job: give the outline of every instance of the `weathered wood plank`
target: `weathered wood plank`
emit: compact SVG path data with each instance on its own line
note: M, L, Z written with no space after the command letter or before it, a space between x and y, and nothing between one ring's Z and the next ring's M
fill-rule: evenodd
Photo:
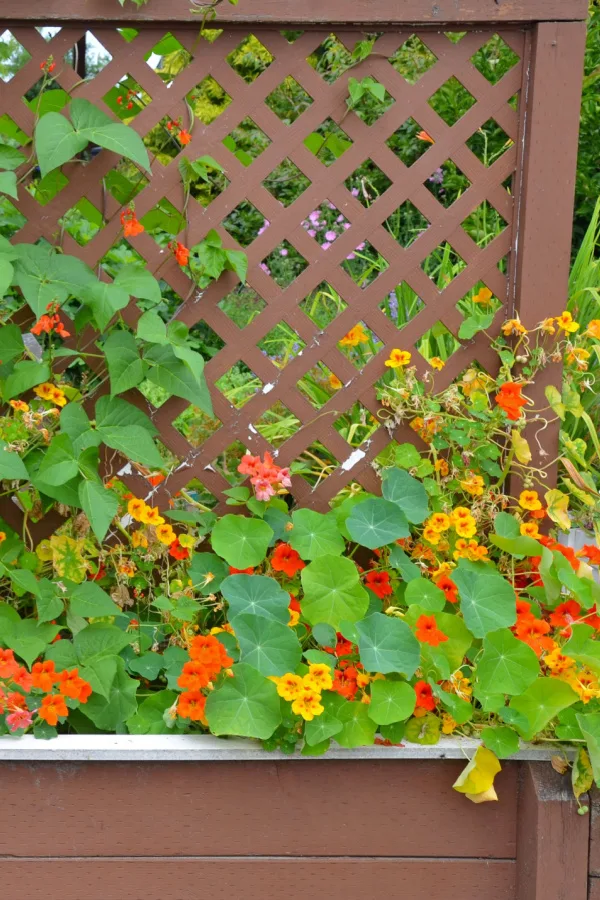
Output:
M0 791L4 812L0 820L0 853L9 856L150 856L237 855L418 856L515 858L517 764L506 764L498 779L499 803L475 807L450 788L463 766L461 761L341 762L325 761L237 763L172 763L0 764Z

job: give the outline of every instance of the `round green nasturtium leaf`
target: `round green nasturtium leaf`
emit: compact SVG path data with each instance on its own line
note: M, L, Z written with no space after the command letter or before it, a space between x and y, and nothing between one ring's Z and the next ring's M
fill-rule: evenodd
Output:
M313 626L312 635L320 646L329 647L335 647L337 638L335 629L331 626L325 623L318 623Z
M307 509L300 509L292 513L293 530L286 532L285 538L292 548L305 560L310 560L327 554L334 555L339 555L345 550L345 542L338 528L334 513L323 514Z
M446 604L446 598L443 591L430 581L424 578L419 578L408 582L404 595L404 602L408 605L417 604L422 608L431 612L441 612L444 608Z
M306 722L304 736L307 744L313 746L323 742L339 733L343 727L343 723L336 717L325 712L310 721Z
M438 685L434 683L432 691L459 726L471 719L474 711L472 705L467 701L460 697L455 693L446 691Z
M216 735L225 734L256 738L264 740L270 737L281 723L281 714L280 701L275 684L262 675L256 669L241 663L233 667L233 677L225 679L208 697L206 707L206 716L211 732Z
M244 614L235 617L235 631L241 654L241 662L253 667L266 676L280 676L288 672L294 672L301 661L302 650L294 630L281 622L258 615Z
M379 727L379 732L384 740L388 740L393 744L397 744L401 742L404 736L406 726L406 722L396 722L392 724Z
M461 559L451 578L457 585L459 592L461 609L466 625L475 637L482 638L489 632L512 626L516 621L516 595L514 589L506 579L481 562L477 564Z
M346 528L353 541L370 549L375 549L386 545L400 538L408 537L410 533L407 519L403 511L398 505L382 498L370 498L356 505L352 510L346 521Z
M348 558L326 555L311 562L300 574L305 597L302 602L302 610L304 617L312 624L327 623L337 630L344 619L354 623L364 616L368 607L369 599L366 591L359 582L359 574L353 561Z
M407 623L400 619L379 613L375 613L357 623L359 653L361 662L368 672L377 672L385 674L396 672L411 677L417 669L420 659L420 646Z
M229 605L229 621L233 622L236 617L242 614L250 614L279 622L287 626L290 618L288 606L290 602L289 594L281 588L274 579L259 575L234 574L224 579L221 585L221 592Z
M523 693L537 678L540 672L539 661L534 651L527 644L517 639L508 628L489 633L483 640L483 654L477 662L477 679L483 692L514 695Z
M314 757L323 756L328 750L330 746L330 738L313 745L311 745L306 741L303 746L300 755Z
M264 560L270 542L273 537L273 531L267 523L259 519L253 519L243 516L229 514L218 520L214 526L211 537L212 549L231 566L240 569L244 569L256 566Z
M171 728L165 718L167 711L177 700L178 694L170 690L163 690L152 694L140 704L135 715L127 721L127 728L130 734L167 734L171 732L173 724L171 719Z
M474 640L463 620L453 613L435 612L436 626L448 637L447 641L440 643L436 648L426 644L421 645L421 654L423 665L427 668L432 665L436 667L440 677L447 678L457 669L461 666L465 655ZM417 619L422 615L431 614L426 610L416 604L408 608L405 619L411 627L415 626Z
M217 593L220 589L223 579L229 575L229 568L216 554L210 553L194 553L188 575L192 582L194 591L203 595L207 595L213 593Z
M406 682L394 681L374 681L371 686L371 702L368 707L368 712L371 719L379 725L388 725L408 719L413 713L415 706L415 692L413 687Z
M334 735L334 739L341 746L345 748L352 748L362 746L368 746L373 744L377 726L373 720L369 717L368 706L357 701L351 702L346 701L337 709L336 717L342 724L342 729Z
M519 737L515 731L507 726L497 726L493 727L485 727L480 734L484 745L494 753L499 759L508 758L516 753L519 748Z
M526 717L529 727L525 728L514 723L524 739L530 740L542 731L548 723L562 710L572 705L578 700L578 696L568 684L555 678L540 677L523 693L511 699L510 707Z
M403 511L409 522L416 524L422 523L429 514L429 503L426 491L422 483L401 469L390 469L384 470L383 477L382 492L385 499L394 503Z
M576 714L577 723L586 742L596 784L600 783L600 713L592 713L590 714Z
M404 738L411 743L416 743L422 745L433 745L438 743L440 737L441 723L439 717L431 713L427 713L422 717L412 717L406 724L404 734Z

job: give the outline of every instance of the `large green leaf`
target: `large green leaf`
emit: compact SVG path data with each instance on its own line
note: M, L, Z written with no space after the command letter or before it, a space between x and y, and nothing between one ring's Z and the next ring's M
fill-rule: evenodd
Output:
M397 504L382 498L370 498L354 506L346 521L346 527L352 539L357 543L371 549L379 548L400 538L408 537L410 533L407 519L403 511Z
M77 476L79 470L72 443L67 434L60 433L54 437L45 453L36 477L49 485L58 486L67 482Z
M100 482L89 480L82 480L79 485L78 492L80 504L86 515L98 540L103 541L111 522L117 513L119 503L117 495L111 490L107 488Z
M286 673L295 671L301 660L302 652L296 633L288 625L260 615L244 614L235 617L235 632L241 652L241 662L253 667L266 676L280 676Z
M111 391L112 395L124 392L137 385L144 379L144 366L140 357L135 339L129 331L112 331L105 341L103 347L109 372Z
M36 607L38 624L52 621L62 614L64 607L63 598L57 595L57 589L55 584L48 579L44 578L38 581L38 594L36 600Z
M100 436L91 426L90 420L81 405L74 403L69 403L61 410L60 417L60 425L61 431L67 434L70 438L72 442L75 455L79 457L82 452L91 447L98 447L102 441Z
M406 622L398 618L385 615L381 613L374 613L356 624L360 660L367 671L383 673L401 673L411 678L420 663L420 645Z
M369 714L369 707L359 702L351 702L345 701L338 708L336 712L336 718L342 722L342 728L335 736L336 742L341 746L348 749L373 744L377 726Z
M502 629L486 635L483 642L483 654L477 664L477 678L484 692L514 695L523 693L538 677L540 670L538 658L533 650L527 645L513 636L510 630Z
M206 716L212 733L218 735L225 734L256 738L264 740L270 737L281 722L280 700L275 685L255 669L241 662L233 667L233 678L227 678L209 695L206 706Z
M458 586L461 603L461 609L466 624L475 637L483 638L488 632L511 626L516 622L516 596L513 588L505 578L491 570L484 564L477 564L461 559L451 578Z
M93 581L85 581L80 584L72 586L69 592L71 613L84 618L88 618L119 615L121 610L103 589Z
M423 608L432 612L441 612L444 608L446 604L446 598L443 591L430 581L421 577L410 580L407 585L404 596L404 602L408 605L417 604Z
M406 471L399 469L385 469L383 475L382 493L385 498L399 506L410 523L421 524L429 514L428 498L425 488L421 482L409 475Z
M439 673L440 677L447 678L463 664L463 658L474 640L462 619L454 613L436 612L435 617L437 626L449 639L435 647L425 644L421 645L421 657L424 668L435 667ZM420 615L430 615L429 611L415 604L408 608L405 619L413 628Z
M151 343L164 344L168 342L166 325L161 317L155 311L149 310L138 319L136 332L138 337L143 340Z
M553 718L562 710L572 705L578 700L578 696L569 685L559 679L540 677L524 692L519 696L513 697L510 702L510 707L526 717L528 724L528 729L517 727L525 740L530 740L540 733Z
M103 442L112 448L119 451L127 458L154 468L163 468L165 464L151 437L156 431L149 419L132 405L121 399L104 396L99 399L96 405L96 419L97 431Z
M341 621L356 622L364 616L368 607L368 594L359 581L359 576L355 565L350 559L331 555L324 555L313 561L300 573L304 592L303 614L311 624L328 623L338 631Z
M77 133L71 124L64 116L57 112L49 112L38 121L34 137L37 157L42 176L65 163L87 147L89 140L86 136Z
M122 267L115 277L114 284L127 293L135 298L144 299L156 304L160 303L161 299L161 293L160 284L147 268L143 266L134 264L130 264Z
M249 614L278 622L287 626L289 619L289 594L281 588L274 579L259 575L236 574L226 577L222 582L220 588L222 594L229 604L229 620L232 621L242 614Z
M415 707L415 691L408 683L399 681L386 681L374 681L371 686L371 702L368 708L369 717L379 725L387 725L407 719L412 715Z
M76 257L60 254L50 245L20 244L18 248L19 254L14 264L15 268L14 283L21 289L26 300L38 319L45 312L49 303L54 302L62 305L71 295L83 300L82 294L86 287L98 281L92 270L82 261Z
M5 402L26 392L37 385L47 381L50 377L50 367L45 363L39 363L34 361L27 360L16 363L12 372L3 382L0 382L0 391Z
M516 732L511 728L507 726L496 726L492 727L485 727L481 732L481 736L484 746L491 750L499 759L508 758L515 754L519 748L519 738Z
M13 650L30 667L38 656L42 655L60 630L60 626L49 624L39 624L33 619L21 619L14 621L2 618L0 621L2 626L0 630L0 641Z
M27 480L29 477L26 467L20 456L15 452L10 451L6 442L0 439L0 479L21 480Z
M19 328L13 324L9 324L0 326L0 358L1 364L5 364L21 356L24 352L24 348L23 337Z
M256 566L264 560L270 542L273 537L273 531L266 522L232 514L227 514L215 524L211 537L212 549L230 565L238 569L244 569Z
M307 743L311 747L319 744L340 732L343 726L342 722L336 717L325 712L309 721L306 722L304 736Z
M165 734L170 733L171 729L165 721L165 713L176 701L178 696L174 691L162 690L148 696L138 707L136 714L127 721L127 728L130 734Z
M137 708L137 689L140 681L131 678L127 673L123 659L117 657L116 662L117 667L108 698L103 697L98 694L92 694L85 705L81 707L81 711L100 729L113 732L123 726L125 722L133 716Z
M9 145L0 142L0 169L9 170L13 171L26 161L27 157L19 150Z
M104 332L116 312L127 307L130 301L130 296L125 290L114 283L108 283L96 281L85 286L80 292L81 299L90 308L95 321L100 331Z
M340 555L345 550L345 542L338 529L334 513L323 514L307 509L300 509L292 512L292 519L293 529L285 534L289 543L305 561L327 554L332 555Z
M191 565L188 571L188 575L191 580L194 592L206 595L218 592L224 579L229 575L229 567L216 554L208 553L194 553ZM271 584L273 579L268 579Z
M576 719L587 745L596 785L600 785L600 713L590 713L588 714L577 714Z
M167 345L154 345L144 352L144 360L150 365L147 371L147 378L167 392L174 395L188 400L198 406L198 373L193 372L187 363L178 358L172 347ZM202 358L198 356L200 369L204 368Z
M102 623L93 623L80 631L75 635L73 643L81 664L90 664L92 660L98 659L108 656L113 656L117 654L133 640L133 636L127 634L115 626Z

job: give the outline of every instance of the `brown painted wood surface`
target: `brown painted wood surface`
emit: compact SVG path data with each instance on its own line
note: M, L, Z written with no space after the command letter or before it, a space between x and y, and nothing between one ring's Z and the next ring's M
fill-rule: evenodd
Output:
M476 807L451 788L463 765L460 761L345 762L324 760L296 762L174 763L0 764L0 792L4 813L0 818L0 854L11 856L231 856L398 856L515 858L517 764L506 764L497 782L500 802Z
M600 900L600 878L596 877L589 878L589 889L588 900Z
M326 900L374 900L379 897L396 900L514 900L515 865L513 861L409 859L309 859L227 860L196 858L178 861L162 858L146 860L0 860L0 880L3 895L11 900L130 900L273 900L304 900L317 897ZM197 834L202 832L202 821L199 815Z
M242 0L236 8L223 0L218 7L218 21L248 23L248 22L339 23L429 23L438 24L446 22L487 23L499 22L585 19L587 12L587 0L400 0L354 0L350 3L339 0L304 0L300 3L286 3L281 0ZM191 1L175 3L171 0L153 0L136 11L129 2L122 9L115 0L74 0L69 5L60 0L24 2L20 0L3 0L0 9L0 19L28 20L41 18L47 21L92 20L158 21L199 21L198 16L190 13Z

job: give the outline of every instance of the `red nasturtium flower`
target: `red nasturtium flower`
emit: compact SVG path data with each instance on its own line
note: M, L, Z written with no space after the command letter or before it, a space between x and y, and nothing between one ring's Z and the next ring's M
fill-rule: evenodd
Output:
M509 420L517 421L520 417L522 407L526 405L527 401L521 396L522 385L512 382L508 382L502 385L495 398L498 406L503 409Z
M254 569L251 567L244 569L238 569L230 565L229 570L229 575L238 574L246 574L250 575L254 574Z
M357 666L351 665L349 661L342 660L334 672L333 684L331 690L339 694L349 701L353 700L358 690L357 678L359 674L359 670Z
M168 248L172 251L178 264L182 267L188 265L189 261L190 250L181 243L177 241L173 241L168 244Z
M305 563L300 557L298 553L288 543L280 543L275 550L271 558L271 566L276 571L284 572L288 577L292 578L301 570L305 567Z
M190 143L192 138L191 133L185 129L181 128L177 136L180 143L184 146Z
M35 662L31 670L32 682L33 687L41 690L45 692L51 692L53 684L57 682L59 677L55 670L55 665L53 660L47 660L43 662Z
M179 560L187 559L189 556L189 550L181 545L177 537L169 546L169 555L173 558Z
M390 576L388 572L382 571L369 571L365 578L365 585L377 595L381 599L393 594L393 589L390 580Z
M0 678L5 679L13 678L20 668L14 657L13 651L9 649L4 650L0 649Z
M578 551L577 555L587 558L592 565L600 565L600 548L594 545L585 545Z
M41 706L38 710L39 717L43 719L51 726L56 726L60 717L68 715L68 709L62 694L50 694L43 698Z
M447 601L454 604L458 602L458 589L456 584L447 575L440 576L435 582L435 585L444 592Z
M431 711L435 710L435 700L432 688L428 683L422 680L420 680L415 683L414 687L416 699L415 710L420 709Z
M129 205L121 214L120 218L123 229L124 237L133 237L145 231L144 226L138 221L133 207Z
M557 628L564 628L570 625L579 618L581 611L581 605L572 599L558 605L549 615L549 620L551 625Z
M189 719L192 721L200 721L204 726L208 724L205 717L206 696L197 690L183 692L179 698L177 706L177 713L180 717Z
M438 629L434 615L427 616L422 614L416 621L416 629L415 634L418 640L434 647L448 640L448 636Z
M61 671L58 676L57 684L60 694L85 704L92 692L92 688L89 683L79 676L77 667L70 671L66 670Z

